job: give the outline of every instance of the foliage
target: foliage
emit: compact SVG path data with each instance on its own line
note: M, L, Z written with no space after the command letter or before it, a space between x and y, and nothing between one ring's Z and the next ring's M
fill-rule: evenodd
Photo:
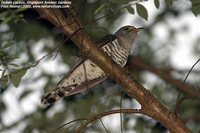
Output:
M148 14L146 9L143 5L139 4L136 4L136 6L138 14L146 20L148 20Z
M74 46L70 40L65 40L60 29L56 29L50 24L38 18L38 16L34 17L30 20L25 21L26 16L30 17L27 10L18 9L16 10L5 10L0 13L1 22L0 25L9 27L5 30L0 32L0 65L1 69L0 102L0 128L0 132L9 131L23 124L25 125L20 132L50 132L65 123L78 118L87 118L104 111L115 109L120 107L120 98L123 96L122 108L134 108L138 107L137 103L130 99L127 95L122 95L123 89L112 80L107 80L90 91L85 93L67 97L59 103L51 107L46 108L41 106L39 102L41 97L33 97L38 100L36 105L33 101L29 106L33 103L34 108L31 112L20 110L21 117L16 120L8 124L5 123L5 118L10 116L5 113L10 111L9 101L6 100L6 95L13 91L18 93L15 103L20 107L36 93L43 94L53 88L61 78L66 71L66 67L63 71L59 70L62 66L70 66L75 63L76 57L73 56L78 54L78 49ZM164 69L173 67L169 61L170 51L172 44L175 40L174 36L180 32L176 29L171 31L167 21L168 17L179 16L183 12L173 8L173 0L165 0L165 4L159 0L153 0L154 4L159 12L151 24L145 27L145 29L141 34L142 37L138 39L137 45L134 52L146 63ZM92 1L94 2L75 0L78 4L76 5L79 10L80 17L83 22L85 27L89 34L95 38L99 38L116 27L117 23L127 11L131 14L137 16L136 13L146 21L139 19L133 22L138 21L141 25L148 22L149 18L148 9L144 6L145 1L120 0L100 1ZM155 96L172 110L174 109L176 97L178 92L174 87L157 77L154 83L151 78L146 78L150 74L136 69L133 74L134 78L144 84L152 84L148 87ZM149 118L142 116L136 116L135 114L127 115L123 115L124 132L134 130L138 132L161 132L166 130L160 124ZM190 117L199 113L199 102L189 101L185 101L182 106L181 116ZM167 32L170 36L164 40L158 40L153 30L160 24L167 26ZM44 62L58 62L59 68L53 73L46 70L48 66L40 67ZM85 132L93 131L106 132L102 126L101 122L97 122L85 129ZM76 122L66 126L61 130L71 132L84 121L76 121ZM192 5L191 9L196 16L199 14L199 0L191 0ZM188 126L194 131L198 130L199 123L192 120L192 124ZM152 47L152 43L156 44L156 42L161 42L159 48L156 49ZM198 80L194 83L193 77L190 84L198 84ZM181 78L185 77L185 73L180 73ZM198 40L194 48L198 48L199 45ZM164 50L161 58L159 51ZM39 52L35 53L38 47L40 48ZM39 84L43 79L44 85ZM109 129L113 133L115 129ZM133 125L130 121L135 120ZM110 124L104 125L109 128ZM44 44L39 43L41 40ZM15 111L11 112L16 115ZM103 26L107 31L103 30ZM162 10L159 9L163 6Z
M194 15L198 16L196 15L200 14L200 0L190 0L192 4L192 11L194 14Z

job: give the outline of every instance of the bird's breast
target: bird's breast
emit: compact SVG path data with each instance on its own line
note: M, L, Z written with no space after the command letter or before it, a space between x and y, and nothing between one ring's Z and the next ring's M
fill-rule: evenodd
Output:
M122 67L126 64L128 57L128 56L130 52L130 51L121 46L120 45L118 41L117 40L116 38L114 41L102 47L102 50L108 54L114 61Z

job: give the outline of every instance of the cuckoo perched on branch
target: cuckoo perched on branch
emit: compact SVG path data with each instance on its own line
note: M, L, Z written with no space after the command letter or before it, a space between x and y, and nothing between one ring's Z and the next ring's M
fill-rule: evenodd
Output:
M107 78L107 74L98 66L95 63L88 59L80 59L80 60L64 77L58 84L56 88L53 90L42 99L42 103L47 104L45 105L50 105L54 103L65 96L67 96L82 92L92 87L101 82ZM96 42L97 46L101 48L104 52L108 54L108 56L112 58L116 63L122 67L124 67L126 63L131 50L132 44L136 37L138 32L144 28L136 28L132 26L125 26L121 28L114 34L115 35L109 34L103 37Z

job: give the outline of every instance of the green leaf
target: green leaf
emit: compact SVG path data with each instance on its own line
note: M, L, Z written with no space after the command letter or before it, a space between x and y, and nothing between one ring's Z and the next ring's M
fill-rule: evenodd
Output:
M3 53L3 49L0 48L0 56L3 56L4 52Z
M5 18L4 19L2 23L2 24L6 24L10 22L13 18L13 16L9 16Z
M94 14L96 14L100 12L103 8L107 7L107 3L105 3L103 4L95 10Z
M2 78L3 78L5 74L6 70L5 68L2 73L1 79Z
M200 5L196 6L192 6L192 11L196 17L199 13L200 15Z
M134 14L134 8L130 6L129 6L126 8L127 10L130 14Z
M192 4L199 4L200 2L200 0L190 0Z
M146 9L143 5L139 4L136 4L136 8L139 15L146 20L148 20L148 13Z
M200 15L200 0L191 0L192 6L192 11L196 17L199 13Z
M174 1L170 0L165 0L165 2L166 2L168 6L172 6L172 2Z
M11 80L13 85L17 88L19 85L21 81L21 77L16 74L14 74L13 76L12 74Z
M28 9L26 8L18 8L16 11L16 13L22 12Z
M6 59L14 59L21 58L19 56L15 55L10 55L6 57L8 58Z
M10 79L11 79L13 85L17 88L19 86L21 79L25 74L27 71L27 69L20 69L19 71L13 74L12 74Z
M1 106L0 111L1 113L5 111L6 110L6 106L4 102L2 101L0 101L0 108Z
M158 10L160 6L160 1L158 0L154 0L154 1L155 6Z
M8 84L8 75L5 75L7 69L4 69L2 73L2 75L0 79L0 86L3 88L7 86Z
M20 67L19 66L18 64L11 63L9 64L8 65L16 67Z
M127 4L132 1L134 0L111 0L112 3L118 3L123 4Z
M32 90L28 90L24 91L20 96L19 99L21 100L26 97L26 96L32 92Z
M5 42L3 45L2 49L6 49L6 48L10 47L16 43L12 42Z
M8 84L8 79L6 78L1 78L0 81L0 86L3 88L7 86Z
M0 20L4 20L1 18L5 18L8 14L8 12L4 12L0 13Z

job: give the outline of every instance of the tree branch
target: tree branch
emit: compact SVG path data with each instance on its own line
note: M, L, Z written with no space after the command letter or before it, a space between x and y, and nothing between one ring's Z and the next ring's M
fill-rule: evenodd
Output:
M182 92L187 95L193 97L200 98L200 91L192 88L188 85L187 84L183 84L183 81L178 80L172 77L169 71L165 71L159 68L146 64L138 58L137 57L135 58L136 57L131 57L128 63L129 69L133 69L132 68L135 70L136 69L142 70L146 70L151 72L157 75L174 86L178 91Z
M77 32L71 39L80 49L85 56L90 59L100 67L101 67L104 72L110 75L110 77L117 81L120 85L122 85L126 93L131 97L136 99L141 105L141 111L146 115L147 115L160 122L173 133L189 133L191 132L184 124L180 118L170 111L163 105L147 90L141 85L134 80L132 78L129 73L126 72L110 58L96 46L94 42L90 37L88 34L83 31L81 32ZM81 23L78 17L76 15L76 20L78 20L78 24L76 21L72 24L70 23L74 21L74 14L76 14L73 8L69 8L67 13L67 17L58 9L35 9L38 11L42 18L44 18L51 22L57 27L63 27L63 31L66 36L69 36L76 32L79 28L83 28L79 26ZM71 24L70 27L66 25Z
M105 112L102 113L94 116L90 118L85 122L83 124L82 123L80 127L76 129L74 133L79 133L85 128L86 128L87 125L92 123L105 116L118 113L138 113L142 114L142 111L138 109L119 109L117 110L113 110Z

